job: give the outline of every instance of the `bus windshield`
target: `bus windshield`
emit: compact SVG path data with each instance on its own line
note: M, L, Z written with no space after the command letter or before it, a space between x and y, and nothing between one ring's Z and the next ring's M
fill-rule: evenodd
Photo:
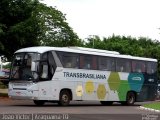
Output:
M14 80L37 80L38 78L37 69L38 71L38 65L39 63L35 61L39 61L40 59L40 54L38 53L16 53L14 57L12 65L10 78Z

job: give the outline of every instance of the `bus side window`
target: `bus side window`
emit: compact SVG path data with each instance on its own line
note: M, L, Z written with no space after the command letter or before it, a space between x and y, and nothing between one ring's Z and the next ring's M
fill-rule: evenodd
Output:
M124 72L124 68L125 70L122 59L117 58L116 61L116 71L119 72Z
M121 72L131 72L131 65L130 60L126 59L122 59L120 58L118 59L117 57L116 64L116 71Z
M138 61L132 61L132 71L135 72L141 72L140 66L138 66Z
M92 66L91 59L92 58L85 56L84 59L84 64L83 68L86 69L91 69L91 64Z
M153 74L157 71L156 64L157 63L151 62L147 62L147 73L149 74Z
M97 56L92 56L92 68L93 70L97 70Z
M99 70L104 70L111 71L115 71L115 59L110 57L99 57L98 62Z
M134 60L136 61L132 61L132 71L135 72L141 73L144 72L142 73L146 72L146 68L145 63L144 61L138 61Z
M63 61L65 69L66 68L72 68L72 57L68 55L64 55L66 56L63 56L63 60L65 61Z
M79 68L79 55L75 53L63 52L57 52L57 53L64 68Z
M116 66L115 62L115 58L108 58L108 64L110 65L109 70L111 71L115 71Z
M81 56L80 57L80 68L83 69L92 69L94 67L92 66L93 64L92 60L93 62L92 56L88 55L83 55Z
M99 70L109 70L108 67L110 65L108 65L106 57L98 57L98 66Z
M82 69L84 65L84 56L80 56L80 68Z

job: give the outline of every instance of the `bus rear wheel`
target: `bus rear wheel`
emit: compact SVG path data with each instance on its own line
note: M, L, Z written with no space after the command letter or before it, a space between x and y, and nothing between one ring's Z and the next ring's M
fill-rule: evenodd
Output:
M60 106L68 106L70 102L71 98L71 97L70 93L66 90L62 90L64 91L61 91L60 96L58 103Z
M113 104L113 102L111 101L100 101L101 104L105 106L109 106Z
M33 100L35 104L35 105L39 106L43 106L45 103L45 101L41 100Z
M136 98L135 93L133 92L128 92L126 98L126 105L134 105Z

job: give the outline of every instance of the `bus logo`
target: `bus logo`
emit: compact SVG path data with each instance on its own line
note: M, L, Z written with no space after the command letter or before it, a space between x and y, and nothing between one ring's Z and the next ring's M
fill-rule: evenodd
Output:
M141 81L142 80L141 77L133 77L132 80L137 81Z

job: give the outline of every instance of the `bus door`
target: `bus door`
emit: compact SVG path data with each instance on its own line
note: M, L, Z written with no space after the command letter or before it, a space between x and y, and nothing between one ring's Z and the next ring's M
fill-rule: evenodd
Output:
M52 79L53 79L53 76L55 72L57 66L56 65L55 60L53 56L52 52L45 52L47 53L43 53L41 59L39 67L39 82L38 80L39 84L38 82L39 86L39 97L43 99L43 98L48 99L52 98L54 93L53 92L55 91L52 91L54 83Z

